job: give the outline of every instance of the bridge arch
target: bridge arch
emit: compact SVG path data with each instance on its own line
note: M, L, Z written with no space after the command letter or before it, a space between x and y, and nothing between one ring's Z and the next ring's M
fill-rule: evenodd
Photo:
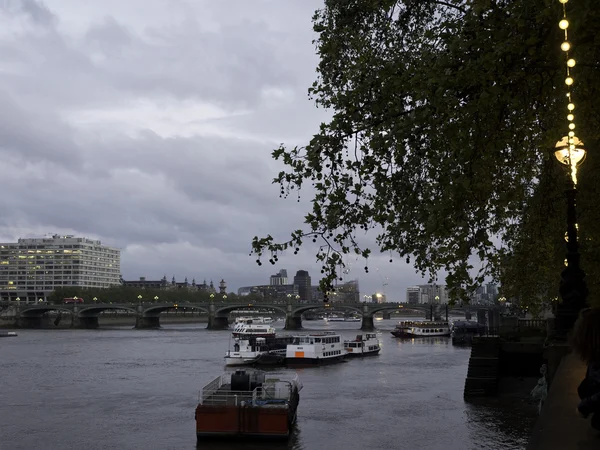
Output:
M197 310L202 311L208 314L209 310L205 307L200 306L193 304L178 304L175 307L175 304L167 304L161 305L152 306L143 310L142 317L159 317L161 313L170 309L193 309Z
M52 306L54 305L47 305L49 306L30 308L24 308L20 310L20 317L27 317L36 318L40 317L46 313L52 311L66 312L67 313L72 314L73 310L71 309L60 307L60 305Z
M280 312L285 315L288 313L284 307L277 306L270 304L250 304L252 305L246 304L229 305L219 308L215 310L215 315L218 317L222 317L228 314L237 309L254 309L252 310L261 309L266 309L275 310Z
M363 314L362 308L352 306L331 304L328 307L324 305L310 305L302 306L295 308L292 312L293 317L300 317L304 313L311 310L322 309L326 311L328 310L343 309L355 311L361 315Z
M131 312L135 313L136 311L134 308L117 305L112 305L100 305L96 306L96 305L85 306L80 308L77 313L79 317L96 317L102 312L108 310L118 310Z

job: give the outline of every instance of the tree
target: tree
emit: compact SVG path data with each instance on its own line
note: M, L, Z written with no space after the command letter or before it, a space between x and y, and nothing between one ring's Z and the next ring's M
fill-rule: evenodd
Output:
M462 298L488 274L501 273L500 263L516 264L519 243L535 245L546 224L534 219L535 204L546 200L540 192L540 181L552 168L546 151L567 132L564 52L559 51L563 37L557 23L562 16L561 4L547 0L508 2L497 0L444 1L424 0L326 0L324 8L316 12L313 19L319 63L318 78L308 92L318 105L334 113L305 146L289 148L283 145L272 154L287 167L275 179L284 197L310 183L314 191L312 210L305 217L305 228L293 231L289 240L278 241L271 235L253 240L252 247L260 265L266 255L273 264L286 249L296 252L307 238L320 243L317 259L323 263L322 290L329 291L343 266L343 255L356 253L367 259L372 252L358 241L357 231L377 230L377 249L396 254L433 279L442 267L448 274L446 281L454 298ZM598 143L600 113L593 99L598 97L600 85L596 64L600 47L595 37L600 31L600 14L593 0L581 0L569 10L571 41L578 61L573 92L579 114L586 119L578 122L578 132L591 150ZM473 273L473 258L483 261L482 267ZM551 222L564 223L558 215L546 218Z

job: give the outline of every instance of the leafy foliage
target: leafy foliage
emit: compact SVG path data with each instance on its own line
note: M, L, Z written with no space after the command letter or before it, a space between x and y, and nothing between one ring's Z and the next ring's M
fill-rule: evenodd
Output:
M564 86L564 55L560 52L561 32L557 25L562 12L556 1L449 0L445 1L421 0L325 0L325 7L314 14L315 45L320 58L318 78L309 90L317 105L334 113L305 147L278 147L272 155L288 167L275 178L284 197L310 183L313 188L312 211L305 216L306 229L293 231L290 239L280 243L271 236L254 238L252 246L259 265L266 254L274 264L281 252L294 248L295 253L307 238L322 244L316 258L323 263L322 289L327 292L343 267L343 255L354 253L368 259L371 250L358 244L357 232L378 229L377 244L381 252L395 252L433 279L442 267L448 274L446 282L454 298L462 298L489 273L501 273L499 263L516 264L525 261L551 272L558 261L553 249L563 234L549 238L540 214L547 206L534 204L547 200L539 182L551 164L545 152L566 132ZM591 0L580 1L570 14L576 52L593 65L598 59L599 13ZM598 92L596 68L581 63L576 73L575 98L585 104L579 93ZM596 115L587 128L582 120L580 134L588 142L597 142L597 106L583 105L583 109ZM544 244L537 256L552 259L550 265L526 257L539 242ZM477 272L472 269L474 258L486 262ZM524 281L512 276L512 285L516 290ZM549 221L558 221L560 214L545 217ZM505 250L498 253L498 241Z

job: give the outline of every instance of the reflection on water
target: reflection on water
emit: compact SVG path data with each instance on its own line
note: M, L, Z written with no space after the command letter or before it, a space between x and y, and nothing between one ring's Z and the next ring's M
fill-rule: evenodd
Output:
M153 450L197 448L210 450L255 449L319 450L324 449L363 450L416 449L439 450L502 450L522 448L528 436L531 419L518 410L513 414L511 405L498 404L493 406L464 404L463 393L470 349L452 346L449 338L437 337L398 339L390 334L397 321L385 320L376 323L383 350L378 356L354 359L342 364L298 370L302 385L296 430L288 442L237 442L203 441L196 447L194 413L200 388L224 371L224 356L229 344L230 331L206 331L204 326L173 326L158 330L64 330L56 331L22 330L17 338L0 343L2 447L12 450L101 450L110 449ZM344 339L354 338L361 323L321 323L309 321L312 330L339 330Z

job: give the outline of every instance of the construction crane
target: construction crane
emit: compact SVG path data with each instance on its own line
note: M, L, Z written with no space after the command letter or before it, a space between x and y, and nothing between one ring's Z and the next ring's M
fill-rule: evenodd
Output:
M379 268L376 269L381 281L382 287L382 293L385 297L386 293L386 286L388 285L389 277L386 277L384 278L381 273Z

